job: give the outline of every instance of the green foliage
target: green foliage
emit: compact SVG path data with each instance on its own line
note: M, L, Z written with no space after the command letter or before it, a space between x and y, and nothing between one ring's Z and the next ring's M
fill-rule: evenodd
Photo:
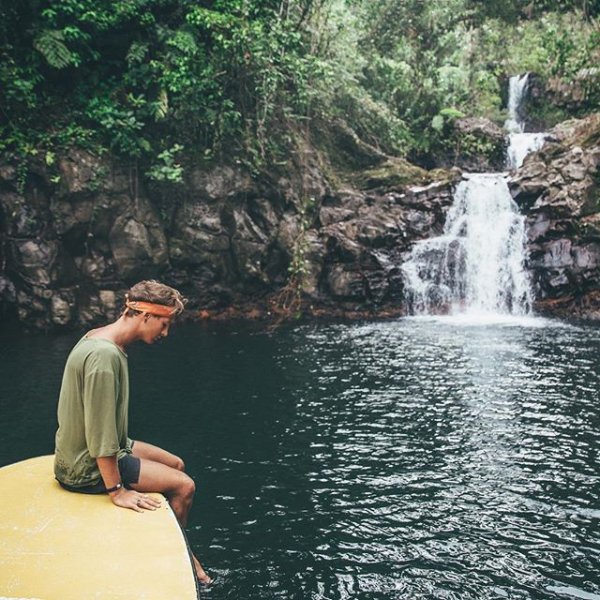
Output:
M501 125L506 117L503 106L502 90L509 76L527 71L534 71L544 78L554 77L569 82L579 77L583 69L595 66L599 58L599 22L593 3L584 0L542 5L537 3L526 4L517 0L498 3L476 2L472 0L408 0L400 3L393 0L375 0L366 4L361 2L362 11L363 35L359 45L370 58L368 65L363 71L361 86L383 103L393 116L407 125L410 154L419 156L444 149L447 120L442 111L450 106L467 115L488 117ZM589 90L591 111L596 91Z
M17 190L19 194L23 195L25 192L25 187L27 182L28 172L28 166L26 160L21 160L18 164L16 169L17 181Z
M518 25L504 37L507 48L501 58L506 70L521 71L533 71L545 77L558 77L569 81L583 68L595 65L600 57L598 22L586 23L578 13L549 13L534 21L524 21ZM497 39L493 39L491 44L497 44Z
M452 123L455 119L460 118L466 116L463 112L452 107L450 107L441 109L439 113L433 117L431 125L433 129L440 133L441 133L448 124Z
M183 168L176 160L175 155L183 150L183 146L176 144L170 148L165 150L158 155L159 163L152 166L146 174L150 179L163 182L174 182L181 183L183 180Z
M314 197L306 197L301 200L299 211L300 216L299 227L299 232L294 242L292 257L288 269L290 280L293 284L294 288L300 292L303 290L309 266L306 259L308 247L308 242L306 238L306 234L314 220L314 208L316 204Z
M300 215L298 232L293 244L291 258L288 268L288 279L286 284L279 292L274 304L274 308L279 315L284 318L300 318L302 314L303 293L310 270L310 264L308 259L309 241L307 235L308 231L314 223L316 203L314 197L302 197L298 210Z
M460 149L465 156L469 156L476 157L480 156L488 159L492 159L497 149L497 145L491 140L470 133L462 136L459 141L460 143Z
M131 108L117 105L110 98L102 97L95 97L89 103L85 112L86 117L91 120L94 128L103 133L108 142L110 148L117 154L132 157L140 157L143 153L151 151L151 145L141 134L144 124L138 117L136 113L136 98L130 96L129 101ZM142 98L141 103L145 103Z
M41 53L50 66L58 69L62 69L68 66L76 63L75 55L71 52L65 44L65 34L63 31L41 30L33 42L34 48Z
M182 176L174 157L179 146L206 158L237 158L257 171L270 162L284 160L289 152L286 129L309 131L315 116L320 124L343 118L362 140L392 155L422 156L443 146L446 125L460 113L504 120L502 92L507 77L526 70L566 82L577 82L598 63L600 0L558 0L485 2L481 0L265 0L217 0L211 3L194 0L26 0L0 4L0 149L26 158L32 148L54 153L71 144L109 151L123 159L140 162L151 177L176 181ZM600 81L591 77L586 82L590 106L600 97Z

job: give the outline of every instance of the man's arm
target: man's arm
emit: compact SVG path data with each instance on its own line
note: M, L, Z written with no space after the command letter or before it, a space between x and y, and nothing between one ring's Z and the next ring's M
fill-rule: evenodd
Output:
M154 510L160 506L160 502L151 497L145 495L133 490L128 490L124 486L115 491L108 494L112 501L116 506L132 509L138 512L143 512L143 509ZM114 487L121 482L121 478L118 468L116 456L108 456L104 457L97 457L96 461L106 488L109 489Z

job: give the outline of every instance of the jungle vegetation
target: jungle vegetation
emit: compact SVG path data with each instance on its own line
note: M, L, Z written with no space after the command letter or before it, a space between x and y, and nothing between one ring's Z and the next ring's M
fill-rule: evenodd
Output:
M73 145L111 153L123 161L140 161L149 177L159 180L182 180L181 155L193 156L198 160L240 160L259 167L283 156L292 134L341 119L363 140L387 153L410 157L429 152L439 144L443 121L462 115L485 116L499 122L505 117L503 91L507 76L527 70L568 83L600 63L600 0L228 0L0 0L0 152L24 160L33 155L42 156L50 165L58 153ZM598 90L591 90L589 110L593 109Z

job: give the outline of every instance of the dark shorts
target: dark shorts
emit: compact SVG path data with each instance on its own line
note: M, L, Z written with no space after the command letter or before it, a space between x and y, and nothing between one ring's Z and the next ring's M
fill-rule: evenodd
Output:
M139 458L131 454L127 454L117 461L122 483L128 490L132 484L136 484L139 480L141 462ZM106 487L102 481L95 484L77 487L59 482L61 486L69 491L88 494L101 494L106 493Z

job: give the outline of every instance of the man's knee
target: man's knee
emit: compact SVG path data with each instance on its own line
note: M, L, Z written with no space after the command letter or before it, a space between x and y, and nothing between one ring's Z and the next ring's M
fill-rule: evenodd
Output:
M183 496L191 499L194 495L196 490L195 481L185 474L181 479L181 482L179 486L179 493Z

